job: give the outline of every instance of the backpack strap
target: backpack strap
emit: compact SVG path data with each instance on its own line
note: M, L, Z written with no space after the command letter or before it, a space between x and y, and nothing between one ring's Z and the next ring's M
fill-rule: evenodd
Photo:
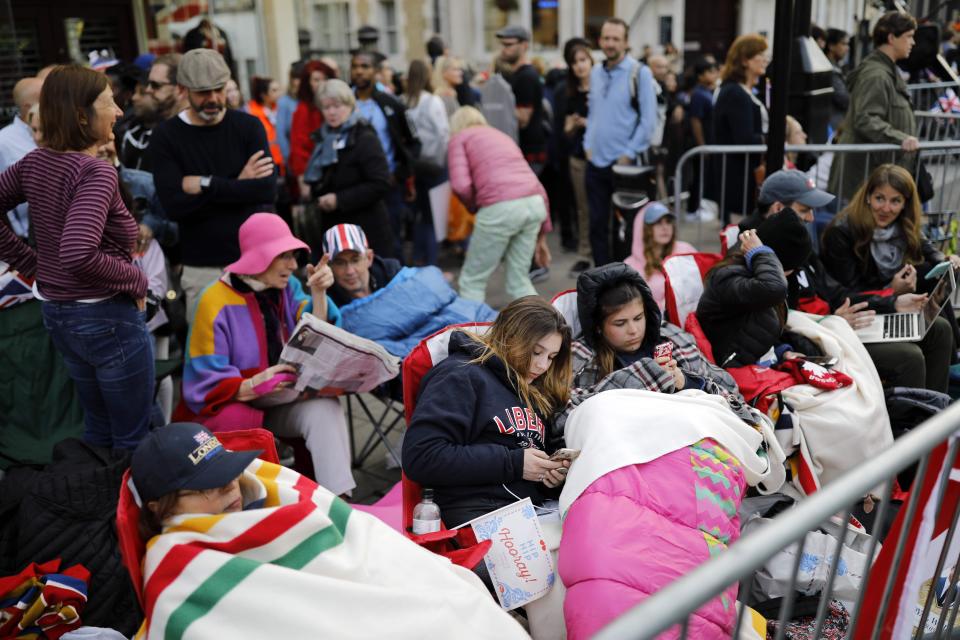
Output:
M638 61L637 65L635 65L631 72L629 88L631 101L631 106L638 114L638 119L640 114L638 78L643 63Z

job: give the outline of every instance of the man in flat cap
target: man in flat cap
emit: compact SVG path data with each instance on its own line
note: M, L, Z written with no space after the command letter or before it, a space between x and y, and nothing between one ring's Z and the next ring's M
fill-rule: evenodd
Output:
M238 232L240 226L252 213L272 210L276 194L275 171L264 128L257 118L242 112L226 108L225 86L230 77L230 71L220 53L210 49L194 49L184 54L177 68L178 91L188 107L174 117L157 126L148 151L151 155L157 193L170 218L179 222L183 269L181 281L187 300L189 318L203 288L220 276L223 267L239 258Z
M544 127L543 88L539 74L527 59L530 37L529 32L522 26L513 25L502 28L495 33L501 47L498 63L504 77L510 85L514 95L519 132L519 145L525 157L538 177L546 164L547 134Z

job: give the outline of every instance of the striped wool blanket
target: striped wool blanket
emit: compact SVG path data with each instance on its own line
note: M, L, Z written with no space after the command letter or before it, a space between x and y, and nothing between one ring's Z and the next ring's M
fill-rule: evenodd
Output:
M521 627L496 604L476 575L414 544L376 518L352 509L333 494L292 470L256 459L240 478L245 508L243 512L215 515L179 514L166 522L164 532L149 541L144 564L145 621L136 638L371 638L406 638L439 637L508 639L527 637Z

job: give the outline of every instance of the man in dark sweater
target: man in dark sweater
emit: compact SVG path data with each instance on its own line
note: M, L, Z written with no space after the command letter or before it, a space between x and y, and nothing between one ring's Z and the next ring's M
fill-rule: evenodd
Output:
M226 108L225 86L230 77L229 69L220 54L210 49L194 49L184 55L178 67L177 78L180 93L188 105L187 109L156 127L148 150L154 169L154 180L158 196L169 217L180 224L183 270L181 281L187 300L189 318L203 288L220 276L223 267L239 258L238 232L241 224L254 212L272 211L276 193L276 182L271 154L262 124L253 116Z
M504 77L511 86L516 102L516 113L519 130L519 145L526 159L538 177L546 164L547 139L544 127L543 88L538 71L528 62L527 54L531 34L523 27L512 25L495 32L501 47L499 62L504 71Z

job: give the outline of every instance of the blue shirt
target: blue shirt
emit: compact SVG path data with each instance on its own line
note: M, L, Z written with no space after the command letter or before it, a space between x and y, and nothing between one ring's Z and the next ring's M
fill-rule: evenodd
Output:
M588 100L588 113L586 130L584 136L584 149L591 152L591 164L600 168L612 166L622 155L634 158L648 148L656 126L657 116L656 92L652 73L646 65L642 65L637 76L639 116L631 103L630 86L632 71L640 62L626 55L622 61L610 70L603 64L595 65L591 73L591 82Z
M361 100L357 99L357 108L362 116L372 125L376 132L383 148L387 161L389 170L392 175L396 170L396 165L394 148L390 133L387 119L381 108L373 99Z
M278 99L276 110L276 121L275 125L276 137L276 141L280 148L285 163L289 161L290 147L290 137L292 126L292 119L298 103L297 99L285 94Z
M14 164L31 151L37 148L30 126L17 115L11 123L0 130L0 174ZM22 238L27 238L29 226L28 204L24 202L8 212L7 217L15 234Z
M702 85L698 84L691 93L690 104L688 108L688 115L692 118L698 118L701 122L703 129L705 144L713 144L713 139L712 115L713 109L713 92Z

